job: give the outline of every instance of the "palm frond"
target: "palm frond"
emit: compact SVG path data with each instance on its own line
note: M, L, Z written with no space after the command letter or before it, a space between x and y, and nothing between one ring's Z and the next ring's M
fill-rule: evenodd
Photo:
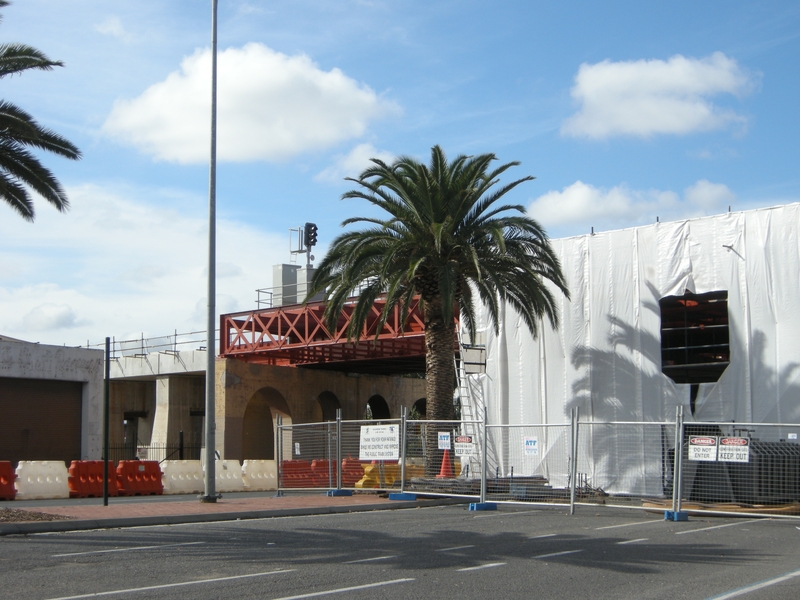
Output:
M54 61L50 59L40 51L28 45L11 43L13 44L0 44L0 78L4 77L32 69L48 71L57 66L63 66L62 61Z
M60 183L30 150L42 150L73 160L79 159L81 154L77 147L60 135L38 124L31 115L10 102L0 100L0 198L27 221L33 221L35 215L33 203L28 191L29 187L60 211L66 210L69 204L66 194ZM52 60L35 48L22 44L0 44L0 78L30 70L50 70L57 66L63 66L62 62ZM6 0L0 0L0 9L11 4Z

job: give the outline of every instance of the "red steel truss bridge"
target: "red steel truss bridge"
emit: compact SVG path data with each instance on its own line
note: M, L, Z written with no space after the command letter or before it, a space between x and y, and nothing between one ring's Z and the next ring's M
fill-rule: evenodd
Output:
M324 302L310 302L305 305L293 305L221 315L220 344L220 357L233 358L254 363L378 374L393 374L425 372L424 324L417 297L411 306L404 327L400 324L401 316L399 307L394 309L384 325L378 330L380 315L386 300L376 299L359 340L348 341L346 331L350 324L357 299L347 303L340 314L334 331L330 331L324 323L323 314L325 307ZM454 346L457 350L456 331L454 327Z

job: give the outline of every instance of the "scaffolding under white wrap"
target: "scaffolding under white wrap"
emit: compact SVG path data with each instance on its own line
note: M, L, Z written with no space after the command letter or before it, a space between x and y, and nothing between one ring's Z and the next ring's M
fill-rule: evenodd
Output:
M555 332L545 321L537 340L511 308L505 307L498 335L491 326L486 328L486 374L469 376L482 382L489 424L568 424L571 408L579 408L581 421L674 421L676 406L683 404L687 422L800 423L800 203L770 208L652 225L551 241L568 283L571 301L554 289L559 302L561 325ZM700 383L691 414L689 384L677 384L662 373L660 299L669 296L682 296L687 291L696 294L727 290L730 345L730 363L716 383ZM578 442L594 446L594 463L587 468L591 484L608 492L660 494L664 471L662 452L649 452L670 444L656 426L634 439L612 439L596 434ZM489 439L489 457L499 473L546 476L553 485L565 485L567 474L560 465L556 472L546 464L549 450L563 445L562 435L569 436L569 427L539 439L539 455L529 456L497 435Z

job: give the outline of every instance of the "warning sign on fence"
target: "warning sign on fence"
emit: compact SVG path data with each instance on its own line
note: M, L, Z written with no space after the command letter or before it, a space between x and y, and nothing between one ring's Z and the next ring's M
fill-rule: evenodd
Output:
M719 441L718 460L728 462L749 462L749 439L740 437L721 437Z
M467 435L461 435L454 438L454 448L456 456L468 456L477 455L476 446L473 440L473 436Z
M539 451L538 438L534 437L527 437L527 435L524 439L524 454L527 456L539 456Z
M690 436L689 440L688 459L691 461L717 461L717 438L712 436Z
M451 450L451 436L450 432L438 432L438 450Z
M360 435L359 460L399 460L399 427L396 425L387 425L385 426L361 426Z

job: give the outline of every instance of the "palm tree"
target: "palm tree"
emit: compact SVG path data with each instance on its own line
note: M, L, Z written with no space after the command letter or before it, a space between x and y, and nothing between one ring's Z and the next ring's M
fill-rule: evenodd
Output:
M58 180L27 148L31 148L48 151L73 160L80 159L80 151L66 139L38 124L31 115L9 102L0 100L0 197L4 200L26 220L33 221L34 215L33 202L25 185L29 187L61 211L69 207L66 194ZM37 49L21 44L1 44L0 49L0 78L32 69L49 70L56 66L64 66L60 61L52 61ZM11 4L6 0L0 0L0 9Z
M546 316L553 327L557 327L559 320L554 294L544 283L548 280L569 298L567 286L559 262L542 227L519 205L496 205L503 196L523 182L534 179L529 176L498 187L500 175L519 162L511 162L490 170L496 155L460 156L450 163L439 145L432 148L430 166L409 157L399 157L390 166L378 159L356 179L347 178L360 187L344 194L343 198L361 198L389 214L386 218L358 217L345 220L342 227L360 222L368 227L337 236L314 276L309 297L324 290L327 303L325 317L331 331L346 301L361 289L347 333L350 339L358 338L376 298L386 296L381 325L398 305L405 317L414 297L420 296L425 328L427 419L452 420L455 379L454 310L458 310L473 339L476 331L476 302L486 306L495 331L499 331L499 305L504 301L517 310L534 337L538 334L540 321ZM439 467L435 433L427 442L426 474L433 474Z

